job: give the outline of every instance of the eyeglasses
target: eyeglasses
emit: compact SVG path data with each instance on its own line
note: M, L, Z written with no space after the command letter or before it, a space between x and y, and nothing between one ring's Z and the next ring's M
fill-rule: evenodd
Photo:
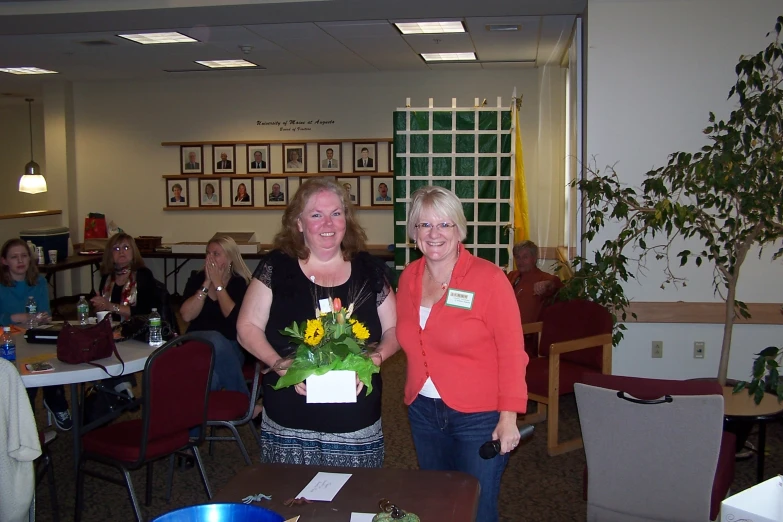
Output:
M433 224L428 222L422 222L414 225L414 228L427 230L431 230L434 228L439 230L439 231L452 229L458 225L446 222Z
M126 252L130 250L131 247L128 245L124 245L120 246L116 246L112 248L115 252L126 251Z

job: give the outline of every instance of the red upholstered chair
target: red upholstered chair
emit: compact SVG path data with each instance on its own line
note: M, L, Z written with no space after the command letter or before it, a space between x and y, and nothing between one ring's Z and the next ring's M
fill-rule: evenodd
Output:
M209 443L209 451L212 456L212 446L214 441L236 441L245 460L248 465L252 464L251 460L237 428L248 424L256 441L261 446L260 436L251 422L257 396L262 365L261 361L256 361L249 367L253 369L251 375L252 383L249 397L241 392L223 390L210 392L207 419L207 425L210 430L206 438ZM226 428L231 431L231 436L214 436L215 429L220 427Z
M152 462L180 452L191 451L198 466L207 495L211 500L212 494L197 446L205 439L207 402L214 360L214 347L207 341L186 335L176 338L153 352L145 364L142 381L142 418L115 423L86 433L82 438L83 448L78 467L76 491L75 521L80 521L83 504L84 475L89 475L127 487L136 520L143 520L129 472L145 466L147 471L146 504L151 504ZM117 468L122 474L125 482L88 468L90 461ZM200 426L200 435L195 439L190 438L189 429Z
M560 443L558 439L559 413L559 396L573 393L575 382L582 382L585 376L591 374L611 374L612 340L613 318L603 306L593 302L580 300L555 303L541 311L541 322L522 325L526 334L539 332L538 357L531 358L526 371L526 381L530 400L538 402L538 411L534 414L526 415L525 419L529 424L547 419L547 451L550 456L558 455L582 447L582 439L578 438Z
M642 459L636 462L618 462L616 458L606 465L614 469L613 475L628 491L612 491L611 497L621 496L627 499L635 495L633 480L620 477L618 467L625 468L630 477L644 477L639 486L642 490L640 497L652 498L656 506L676 505L676 497L681 494L682 487L677 484L677 480L686 480L683 471L674 465L668 466L663 463L665 457L670 457L678 450L672 447L672 426L654 424L653 429L659 427L661 431L655 432L637 427L637 431L642 431L654 440L660 440L666 455L648 454L652 450L650 442L639 441L638 445L645 448L637 453L642 457L647 456L653 464L654 470L642 469ZM688 470L698 466L712 466L716 463L710 459L716 458L717 463L712 480L700 485L701 495L689 494L681 501L690 507L699 502L703 505L704 519L708 508L710 521L718 518L722 501L726 496L734 477L736 435L722 430L723 420L722 406L713 422L717 427L719 440L712 441L708 436L701 437L695 434L694 444L700 448L712 443L717 454L711 453L708 462L690 461L695 452L682 449L686 456L682 458L673 457L678 464ZM668 395L675 399L682 396L723 396L723 388L714 380L696 380L680 381L593 374L586 376L583 381L586 385L620 392L648 402ZM596 471L598 487L605 486L606 467L603 462L595 464L597 468L601 465L600 473ZM654 480L657 487L662 487L664 491L653 498L649 486L649 480ZM585 434L588 467L594 457L588 444L589 440ZM603 445L612 445L608 439L611 426L606 426L607 433L601 436ZM586 501L590 502L589 484L585 470ZM631 513L618 513L619 519L631 520ZM580 405L580 417L584 425L585 420ZM625 425L629 420L625 417L618 421ZM637 409L643 414L647 404ZM625 439L624 444L635 444L630 440ZM655 479L651 478L654 473L661 474ZM663 519L670 519L663 513ZM633 500L635 506L641 504ZM644 515L652 515L646 511Z

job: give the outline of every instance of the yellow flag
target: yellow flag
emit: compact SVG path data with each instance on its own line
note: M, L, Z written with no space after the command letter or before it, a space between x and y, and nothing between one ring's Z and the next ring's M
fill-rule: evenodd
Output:
M512 98L511 115L512 115L514 147L514 170L515 174L514 195L514 244L530 238L528 205L528 201L524 166L521 133L519 118L519 108L515 90Z

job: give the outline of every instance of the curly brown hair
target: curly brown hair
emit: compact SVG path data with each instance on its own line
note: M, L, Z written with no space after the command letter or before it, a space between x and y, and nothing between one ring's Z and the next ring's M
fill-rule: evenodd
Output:
M113 253L114 247L121 242L127 242L131 249L133 256L130 264L130 268L133 272L146 265L145 264L133 237L123 232L121 232L111 237L106 244L101 265L101 274L105 275L110 274L114 274L115 266L114 267Z
M30 260L28 268L25 274L25 281L29 286L33 286L37 285L39 272L37 266L33 261L33 256L26 241L19 238L13 238L6 241L0 250L0 256L3 260L7 260L10 248L17 246L21 246L27 249ZM5 263L0 263L0 282L5 286L14 286L14 281L8 267Z
M324 191L332 192L339 197L342 205L346 222L346 229L341 245L344 260L351 260L355 254L366 249L367 236L364 230L359 224L356 217L354 208L350 201L344 188L336 182L322 178L312 178L301 185L285 209L282 219L282 228L275 236L273 241L274 247L281 250L292 257L300 259L308 259L310 253L309 248L305 245L303 233L298 230L298 221L308 201L317 194Z

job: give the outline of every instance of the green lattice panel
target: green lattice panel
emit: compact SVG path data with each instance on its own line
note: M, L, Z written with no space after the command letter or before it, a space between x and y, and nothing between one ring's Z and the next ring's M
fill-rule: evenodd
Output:
M398 271L410 262L421 257L421 253L413 248L407 230L407 213L411 194L420 187L430 184L451 189L460 198L468 224L467 236L463 242L470 251L501 266L508 265L511 240L507 229L512 212L511 199L513 193L511 115L507 109L483 108L407 108L396 111L393 116L395 191L394 218L395 264Z

